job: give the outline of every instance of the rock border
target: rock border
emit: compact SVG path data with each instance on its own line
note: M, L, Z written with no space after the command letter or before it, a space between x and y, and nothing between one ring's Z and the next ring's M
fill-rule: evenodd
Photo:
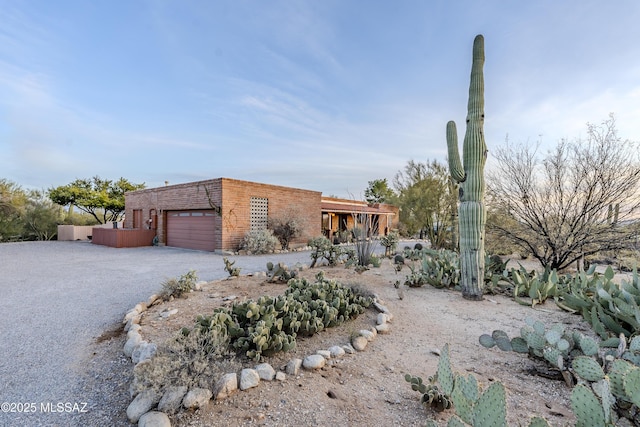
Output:
M239 376L236 372L226 374L216 381L212 390L199 388L188 389L182 386L170 386L161 394L149 389L136 393L131 389L132 401L127 408L126 413L130 422L142 427L171 427L168 414L174 414L182 408L191 410L206 406L211 399L220 400L226 398L237 391L243 391L256 387L263 381L286 381L287 375L297 376L301 369L313 372L322 368L333 360L365 350L368 344L376 338L378 334L385 334L391 331L390 324L393 320L393 315L375 293L373 305L377 311L376 324L369 329L363 329L352 335L349 343L344 345L334 345L327 349L321 349L301 359L295 358L290 360L282 371L276 371L269 363L262 363L250 368L242 369ZM157 350L157 344L144 341L140 331L140 321L148 308L165 302L156 294L152 294L147 301L138 303L123 318L124 330L127 334L127 340L123 349L124 354L136 365L154 357ZM206 281L196 283L195 290L200 290ZM256 276L265 275L264 271L246 275ZM165 311L167 318L176 312Z

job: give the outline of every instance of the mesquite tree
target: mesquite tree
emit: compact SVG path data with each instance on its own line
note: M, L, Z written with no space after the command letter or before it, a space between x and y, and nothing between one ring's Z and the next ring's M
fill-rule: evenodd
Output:
M465 299L482 300L485 256L484 245L486 214L484 202L485 185L484 174L487 152L483 131L484 117L484 80L483 76L484 54L484 37L478 34L474 39L472 68L466 122L466 130L463 145L463 164L459 156L457 132L455 122L449 120L447 127L448 162L451 176L459 185L459 240L462 295Z
M488 226L493 233L515 244L541 262L543 266L553 269L562 269L584 257L601 252L630 248L637 243L640 235L640 153L638 144L618 137L613 116L599 125L587 124L587 138L560 141L555 148L545 153L538 153L536 146L508 144L495 150L496 165L488 174L488 193L493 219Z

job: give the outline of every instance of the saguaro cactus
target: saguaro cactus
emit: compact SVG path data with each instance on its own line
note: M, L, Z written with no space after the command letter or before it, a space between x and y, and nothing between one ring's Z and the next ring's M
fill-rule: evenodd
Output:
M484 80L483 76L484 54L484 39L481 34L474 39L473 57L466 124L466 130L463 145L463 165L460 159L456 126L454 121L447 122L447 138L449 167L452 178L460 184L459 195L460 202L459 211L459 239L462 295L465 299L481 300L484 282L484 243L486 216L484 201L485 186L484 173L487 151L483 130L484 118Z

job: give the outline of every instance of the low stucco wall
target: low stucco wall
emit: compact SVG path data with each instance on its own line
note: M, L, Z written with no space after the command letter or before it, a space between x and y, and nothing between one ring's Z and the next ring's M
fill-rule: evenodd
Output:
M113 228L113 223L108 223L106 224L88 226L59 225L58 224L57 232L58 240L61 241L89 240L89 236L92 236L92 228ZM123 224L122 222L118 222L118 228L122 228Z

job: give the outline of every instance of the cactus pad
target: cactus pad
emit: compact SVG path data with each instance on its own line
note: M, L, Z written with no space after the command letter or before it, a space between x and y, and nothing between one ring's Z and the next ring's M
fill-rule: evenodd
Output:
M588 356L593 356L597 354L598 353L598 349L599 347L597 342L593 339L589 337L583 336L579 344L580 348L585 355Z
M465 425L458 417L454 416L452 416L449 420L447 426L448 427L465 427Z
M608 373L610 383L611 387L611 391L614 396L628 400L626 392L624 386L624 379L632 370L637 369L634 365L626 361L620 359L616 359L612 363Z
M496 427L507 426L506 421L506 392L502 383L498 382L494 382L483 392L474 408L473 426L491 426Z
M570 343L566 340L563 338L562 338L558 340L556 344L558 350L562 352L568 352L570 348Z
M543 418L539 417L534 417L530 422L528 427L550 427L549 423Z
M535 320L532 326L535 332L540 335L544 335L545 333L545 326L543 322Z
M454 377L451 366L449 351L449 345L446 343L440 355L437 372L439 382L442 387L444 393L449 396L452 394L454 383Z
M461 375L457 375L455 381L455 387L460 389L463 394L463 396L471 402L476 402L479 397L479 390L477 380L471 373L466 377Z
M535 350L541 350L545 347L546 343L546 340L542 334L539 334L534 332L529 334L527 334L529 335L525 338L527 342L528 346Z
M457 414L462 420L468 424L472 424L473 418L473 406L474 402L470 401L464 394L461 388L455 387L451 396Z
M591 357L585 356L579 356L574 359L572 363L572 367L575 373L580 377L588 381L598 381L604 378L605 374L602 368L598 363L598 362Z
M495 346L496 342L493 337L487 334L484 334L479 337L479 343L483 346L487 348L491 348Z
M514 337L511 341L511 346L513 351L519 353L528 353L529 349L529 347L526 341L521 337Z
M629 343L629 350L634 351L640 351L640 336L636 336L632 338Z
M606 423L611 421L611 409L615 402L615 399L611 393L610 388L610 383L607 379L603 379L591 384L594 392L600 399L604 414L605 419Z
M512 351L511 340L507 337L501 337L495 340L496 344L500 350L505 351Z
M562 362L559 362L559 359L562 359L562 353L558 349L549 347L544 349L543 354L544 358L551 364L554 366L559 368Z
M554 345L562 338L562 334L556 330L551 329L551 330L546 331L545 336L546 339L549 344Z
M624 390L630 401L637 406L640 406L640 368L634 368L624 377L623 382Z
M605 420L604 413L599 401L589 388L579 383L573 390L571 396L571 401L573 410L576 417L576 427L584 427L605 426Z

